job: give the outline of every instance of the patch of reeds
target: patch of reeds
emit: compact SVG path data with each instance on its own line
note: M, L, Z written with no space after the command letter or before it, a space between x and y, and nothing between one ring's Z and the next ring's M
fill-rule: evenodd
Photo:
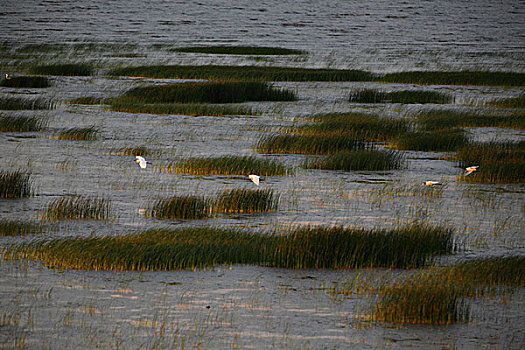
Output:
M170 103L141 104L121 102L112 102L110 109L117 112L136 113L155 114L164 115L168 114L177 115L204 116L241 116L258 114L251 107L243 106L222 105L214 104L192 104Z
M8 199L27 197L31 196L32 192L31 188L32 184L30 179L31 175L30 173L20 170L8 171L0 170L0 198L10 198Z
M411 125L405 120L401 120L390 118L384 118L374 114L356 113L331 113L313 116L312 120L317 123L302 126L297 128L297 131L308 134L337 134L354 135L356 138L368 141L387 141L400 134L408 131Z
M241 46L196 46L192 47L179 47L168 50L173 52L194 53L217 54L240 55L302 55L307 53L301 50L276 47Z
M221 157L207 157L187 158L171 162L167 165L166 170L171 173L180 173L202 175L212 174L213 175L242 175L257 174L261 176L285 175L293 172L278 161L265 158L260 158L253 156L223 156Z
M68 129L60 132L57 137L60 140L97 140L98 127L92 126L90 127L77 127Z
M0 219L0 236L21 236L38 233L43 233L42 225L34 222L28 221L14 220L4 219Z
M4 97L3 97L0 97L0 110L37 110L50 109L54 108L54 103L50 101L40 98L35 99L33 98Z
M506 108L525 108L525 94L513 98L497 99L488 103L491 106Z
M263 82L240 82L225 81L221 82L215 82L181 83L157 86L151 86L137 87L127 91L112 102L115 104L123 103L140 104L160 104L183 103L239 103L249 101L292 101L296 100L295 93L288 90L276 88Z
M47 124L47 120L42 117L34 116L16 116L0 115L0 132L25 132L40 131L44 129Z
M402 153L394 150L361 149L362 150L354 150L335 153L324 157L312 160L306 160L303 166L304 168L315 169L336 170L351 171L356 170L379 171L397 169L403 168L404 162L404 157Z
M421 114L417 116L419 125L426 130L442 130L460 127L491 127L510 128L525 129L525 114L509 115L492 115L469 112L451 111L433 110Z
M144 157L152 154L153 152L147 146L143 145L141 146L129 147L125 147L117 148L110 150L110 154L119 155L143 156Z
M211 208L209 200L199 196L175 196L173 197L159 199L155 201L147 212L148 216L159 219L202 219L207 218L211 215L210 208Z
M0 86L4 87L19 88L45 88L50 86L49 80L47 77L35 76L13 76L8 79L4 79L0 82Z
M218 195L218 196L213 203L213 211L220 213L245 213L268 212L276 210L278 206L278 198L275 197L273 190L269 189L259 189L255 190L247 189L234 189L232 190L225 191Z
M100 105L109 103L108 102L108 100L104 98L89 96L85 96L87 97L81 97L73 99L68 101L68 103L73 104L96 105Z
M368 267L389 267L410 268L424 266L432 256L453 251L452 231L448 229L419 225L387 230L348 229L340 227L304 227L285 229L268 234L261 234L238 229L224 229L209 227L189 227L172 230L164 229L149 230L135 234L102 237L64 238L54 238L28 242L9 247L5 252L5 257L39 259L45 263L64 268L119 270L165 270L208 267L223 264L252 264L285 268L345 268Z
M461 147L467 145L469 141L462 129L455 129L451 130L441 130L432 132L428 131L417 131L404 133L394 138L391 145L394 148L402 150L427 151L444 152L449 152L454 151Z
M490 182L513 183L521 183L525 181L525 141L519 142L500 142L478 143L470 143L464 147L458 149L455 156L458 161L460 166L465 167L475 165L479 166L478 170L467 176L460 177L464 180L472 182Z
M69 64L59 64L41 65L35 66L30 68L30 72L33 74L49 75L62 76L89 76L93 75L93 68L90 64L74 63Z
M395 83L426 84L431 85L476 85L499 86L525 86L525 73L505 72L471 71L412 71L407 72L390 73L377 77L376 81Z
M282 154L328 154L359 149L364 149L367 145L367 143L350 135L312 135L290 134L276 134L262 137L258 142L256 146L257 151L261 153Z
M436 91L416 90L408 90L387 92L375 89L357 89L352 91L349 98L349 102L356 103L391 103L414 104L428 104L426 103L442 104L453 103L454 100L452 96L448 94Z
M41 218L45 220L74 219L96 219L101 220L110 218L111 208L111 202L107 199L95 197L74 196L72 197L65 197L56 199L47 204L41 214Z

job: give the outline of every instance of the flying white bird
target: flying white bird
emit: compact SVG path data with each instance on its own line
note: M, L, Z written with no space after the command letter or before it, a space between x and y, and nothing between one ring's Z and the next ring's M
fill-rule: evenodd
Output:
M428 180L429 181L426 181L422 184L429 186L442 185L442 183L441 182Z
M476 171L480 167L478 166L470 166L466 168L465 167L465 171L463 175L463 176L467 176Z
M5 73L5 78L6 80L10 80L11 79L9 75L7 74L9 73Z
M147 168L147 164L152 164L148 162L144 159L144 158L140 156L136 156L136 162L139 164L140 168L145 169Z
M254 182L257 186L259 186L260 176L252 174L250 175L249 176L250 180Z

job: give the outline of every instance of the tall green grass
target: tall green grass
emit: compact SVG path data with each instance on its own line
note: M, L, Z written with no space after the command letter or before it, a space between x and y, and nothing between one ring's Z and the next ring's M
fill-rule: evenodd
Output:
M259 189L255 190L247 189L234 189L232 190L225 191L218 195L213 204L213 211L221 213L243 213L270 212L276 210L278 206L278 198L275 197L273 190L269 189Z
M337 170L351 171L354 170L380 171L385 170L399 169L403 167L404 163L404 158L401 152L390 150L385 151L373 149L364 149L362 150L357 150L341 152L329 155L323 158L312 160L307 160L303 165L304 168L314 169Z
M98 127L92 126L90 127L77 127L68 129L60 132L57 137L60 140L97 140Z
M47 124L47 120L42 117L32 116L15 116L1 115L0 113L0 132L23 132L40 131L44 129Z
M525 129L525 114L509 115L493 115L469 112L432 110L421 114L417 116L419 125L426 130L443 130L461 127L491 127L510 128Z
M525 94L513 98L497 99L493 101L490 102L489 105L497 107L508 108L525 108Z
M50 86L49 80L47 77L33 76L15 76L8 79L4 79L0 82L0 86L4 87L19 88L45 88Z
M8 171L0 170L0 198L7 198L12 199L17 198L28 197L32 195L32 189L31 174L27 172L20 170Z
M209 267L221 264L252 264L285 268L345 268L368 267L388 267L411 268L423 266L435 255L453 252L452 231L448 229L420 225L387 230L348 229L340 227L304 227L285 229L268 234L262 234L236 229L225 229L209 227L191 227L172 230L158 229L132 234L106 237L62 238L54 238L18 244L7 248L4 255L9 258L19 258L26 257L64 268L118 270L165 270Z
M376 81L395 83L425 84L440 85L473 85L502 86L525 86L525 73L505 72L471 71L410 71L408 72L391 73L376 77Z
M111 202L107 199L95 197L73 196L75 197L63 197L52 201L46 205L41 214L41 218L46 220L69 219L96 219L100 220L109 218L111 211Z
M156 200L151 206L147 213L148 216L159 219L201 219L208 218L211 213L209 200L199 196L176 196L172 197L166 198Z
M157 114L162 115L167 114L180 115L203 116L241 116L258 114L250 107L244 106L240 106L209 104L197 104L175 103L165 103L143 104L120 102L114 102L111 104L110 109L117 112L136 113Z
M32 74L50 75L61 76L89 76L93 75L93 68L90 64L74 63L69 64L60 64L40 65L31 67L29 70Z
M110 154L119 155L123 155L144 156L142 157L147 156L153 154L153 151L145 145L140 145L142 146L129 147L125 147L115 148L110 150Z
M43 228L41 224L36 223L29 221L14 220L4 219L0 219L0 236L21 236L38 233L43 233Z
M54 103L50 101L40 98L35 99L31 98L6 97L5 97L0 97L0 110L35 110L54 109Z
M276 47L268 47L246 46L196 46L192 47L181 47L168 50L173 52L194 53L217 54L242 55L301 55L306 53L305 51Z
M282 135L276 134L262 137L258 142L256 146L257 151L261 153L284 154L327 154L358 149L364 149L367 144L363 141L352 136L342 135L298 135L286 134Z
M453 130L441 130L432 132L424 131L417 131L404 133L394 138L391 145L394 148L402 150L428 151L443 152L449 152L454 151L468 144L469 141L462 129L455 129Z
M292 101L297 100L294 92L283 89L279 89L262 82L224 82L214 82L182 83L158 86L149 86L133 88L114 100L114 104L126 103L131 104L160 104L183 103L237 103L249 101Z
M203 175L209 174L218 175L228 175L232 174L241 175L258 174L262 176L283 175L292 173L292 170L286 167L278 161L264 158L259 158L252 156L224 156L220 157L206 157L188 158L170 162L166 167L166 171L173 173L179 173Z
M104 98L89 96L85 96L87 97L81 97L73 99L68 101L68 103L73 104L97 105L106 104L111 101L109 100Z
M428 103L443 104L453 103L454 100L452 96L448 94L435 91L413 90L408 90L387 92L374 89L359 89L353 91L350 95L349 102L358 103L391 103L414 104L424 104Z

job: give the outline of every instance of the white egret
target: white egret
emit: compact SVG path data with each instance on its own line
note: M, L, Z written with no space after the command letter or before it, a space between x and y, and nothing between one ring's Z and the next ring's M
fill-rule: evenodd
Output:
M5 73L5 78L6 80L10 80L11 79L9 75L7 74L9 73Z
M142 156L136 156L136 162L139 164L140 168L145 169L147 168L147 164L151 164L145 160Z
M250 180L254 182L257 186L259 186L260 176L252 174L249 175Z
M476 171L480 167L478 166L470 166L466 168L465 167L465 171L463 175L463 176L467 176Z
M422 184L429 186L442 185L442 183L441 182L428 180L429 181L426 181Z

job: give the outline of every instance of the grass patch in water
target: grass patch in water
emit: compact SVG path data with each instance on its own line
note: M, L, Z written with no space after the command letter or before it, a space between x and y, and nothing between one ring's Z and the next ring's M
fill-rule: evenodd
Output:
M387 92L375 89L356 89L350 95L349 102L356 103L390 103L413 104L425 104L429 103L440 104L444 104L453 103L454 99L451 95L435 91L412 90L408 90Z
M278 204L278 198L276 198L272 189L259 189L255 190L247 189L234 189L232 190L225 191L218 195L218 196L213 203L213 211L220 213L245 213L268 212L277 210Z
M43 233L42 225L29 221L14 220L4 219L0 219L0 236L21 236L38 233Z
M35 99L31 98L6 97L5 97L0 97L0 110L37 110L54 109L54 103L44 99L40 98Z
M65 197L54 200L47 205L43 210L40 217L45 220L76 219L96 219L101 220L110 218L111 204L108 199L93 197L75 196L73 197Z
M257 174L261 176L284 175L292 173L291 169L287 168L277 161L263 158L259 158L252 156L224 156L220 157L200 157L183 159L171 162L167 165L166 170L171 173L179 173L201 175L244 175Z
M525 94L513 98L497 99L488 103L490 104L488 105L492 106L504 108L525 108Z
M0 82L0 86L4 87L19 88L45 88L51 86L47 77L35 76L15 76L8 79L4 79Z
M525 86L525 73L503 72L475 71L411 71L407 72L390 73L377 77L376 81L382 82L397 83L421 84L430 85L466 85L509 86Z
M32 184L30 179L31 175L30 173L20 170L8 171L0 170L0 198L5 198L12 199L17 198L28 197L32 195L32 191L31 188Z
M225 229L209 227L191 227L172 230L164 229L156 229L133 234L103 237L75 237L47 239L14 245L5 249L4 255L9 258L22 258L39 259L45 263L64 268L78 269L131 270L165 270L197 268L231 264L251 264L284 268L336 268L381 267L415 268L423 266L436 254L453 252L452 231L441 227L431 227L423 225L415 225L388 230L374 229L369 230L338 227L304 227L285 229L268 234L261 234L238 229Z
M96 140L97 138L98 129L94 126L89 127L77 127L68 129L60 132L57 137L60 140Z
M68 101L69 104L75 104L94 105L99 105L108 104L108 100L104 98L89 96L85 96L87 97L81 97L73 99Z
M224 116L247 115L252 115L256 114L251 107L240 106L222 105L212 104L214 105L204 104L182 104L178 103L162 104L142 104L113 102L110 107L111 111L133 113L160 114L164 115L168 114L177 115L204 116Z
M143 145L143 146L128 147L124 147L112 149L109 153L115 155L121 155L142 156L147 156L153 154L153 153L148 147Z
M454 151L468 144L468 139L465 135L464 131L460 129L453 129L455 130L434 131L436 132L421 131L407 132L396 137L393 141L391 146L396 149L403 150L446 152Z
M525 141L519 142L499 142L477 143L471 143L457 150L455 157L459 162L460 166L465 167L475 165L479 166L478 170L467 176L462 176L461 179L472 182L518 183L525 182Z
M367 146L365 141L355 139L353 135L299 135L286 134L282 135L271 135L262 137L258 142L256 146L257 151L261 153L282 154L328 154L359 149L363 149Z
M242 55L302 55L307 53L301 50L276 47L268 47L246 46L195 46L193 47L180 47L167 50L173 52L194 53L217 54Z
M41 65L30 67L29 71L33 74L49 75L62 76L89 76L93 75L93 68L90 64L74 63L69 64L59 64Z
M417 116L419 124L426 130L442 130L460 127L491 127L510 128L525 129L525 114L509 115L491 115L472 112L445 111L437 110L433 110L421 114Z
M47 124L47 120L42 117L34 116L16 116L0 115L0 132L24 132L41 131L45 128Z
M404 164L404 158L401 152L390 150L363 149L361 150L357 150L341 152L333 154L314 160L306 160L302 167L310 169L338 170L349 171L356 171L360 170L373 171L380 171L396 169L401 169Z
M211 215L210 208L210 201L200 196L175 196L168 198L160 199L155 201L147 212L147 216L159 219L202 219L207 218Z

